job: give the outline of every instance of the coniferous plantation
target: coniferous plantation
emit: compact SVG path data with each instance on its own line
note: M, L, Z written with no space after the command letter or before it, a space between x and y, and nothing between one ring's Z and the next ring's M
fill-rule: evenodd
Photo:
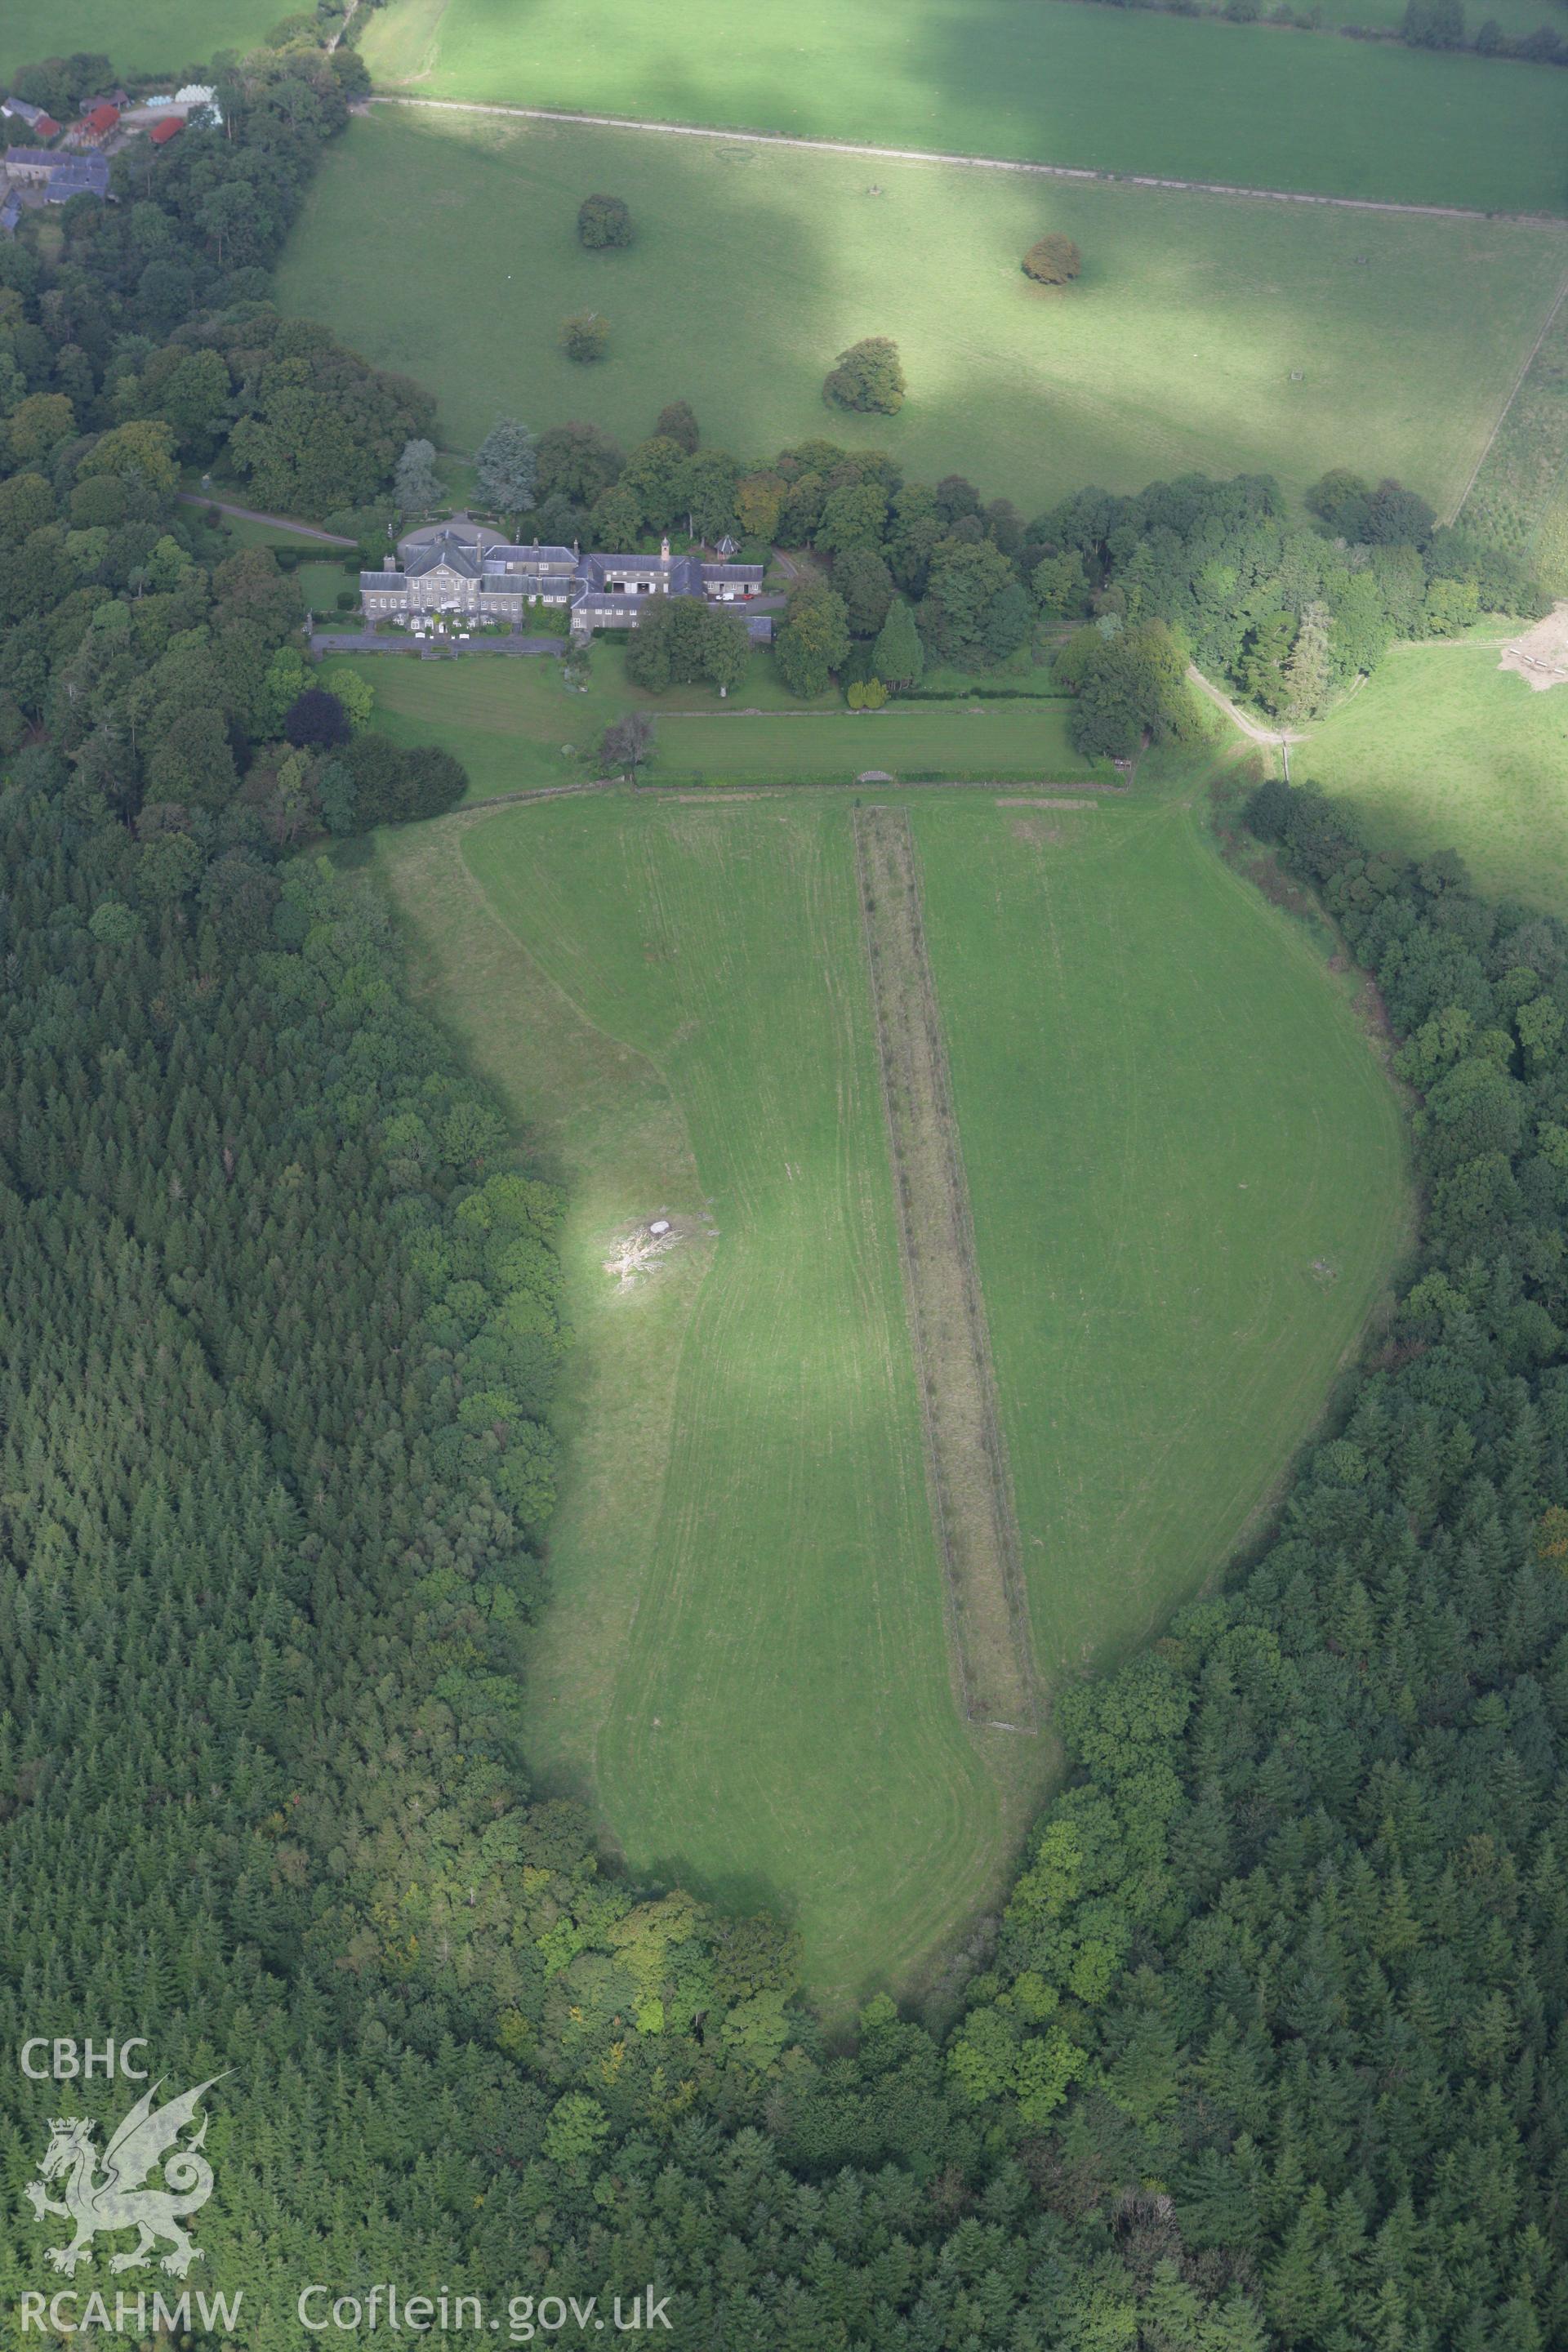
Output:
M1291 1494L1261 1565L1112 1679L1064 1696L1058 1718L1080 1777L1037 1826L990 1967L946 2035L873 2001L849 2050L828 2048L794 1993L788 1934L616 1880L572 1808L530 1801L515 1691L552 1485L545 1411L557 1354L549 1192L495 1160L502 1129L406 1003L374 908L306 857L265 868L241 904L212 891L226 854L212 843L180 887L53 751L15 760L5 797L4 1662L6 2036L132 2016L175 2080L233 2070L210 2136L230 2220L198 2284L247 2294L247 2344L294 2342L279 2280L363 2289L395 2271L488 2294L669 2291L679 2341L695 2346L1547 2346L1562 2336L1567 1922L1559 1757L1568 1716L1568 1408L1563 1225L1568 1189L1568 940L1558 925L1477 902L1454 869L1376 861L1311 797L1265 789L1252 821L1328 902L1385 991L1419 1113L1427 1244L1389 1341ZM8 2172L26 2177L31 2108L9 2074ZM7 2292L32 2281L13 2242Z
M1034 1826L994 1938L945 2013L870 1999L849 2032L829 2033L804 1999L788 1922L627 1877L601 1854L589 1811L530 1787L522 1674L542 1607L558 1466L550 1420L569 1345L554 1244L562 1205L412 993L373 884L333 869L320 839L451 808L465 781L448 755L315 720L295 586L265 548L231 552L176 472L226 446L261 503L317 516L374 502L431 414L420 392L269 309L266 274L320 147L357 88L354 53L300 45L220 75L225 128L188 131L152 186L66 208L59 255L0 245L0 1994L1 2041L137 2033L173 2089L222 2076L205 2145L221 2185L192 2275L48 2273L25 2199L43 2115L78 2113L85 2088L0 2067L0 2342L63 2341L69 2326L19 2315L40 2287L230 2298L173 2332L254 2352L304 2344L300 2288L479 2295L500 2341L530 2340L543 2298L640 2299L645 2338L729 2352L1552 2352L1568 2316L1568 929L1473 892L1457 861L1379 856L1314 792L1259 784L1246 817L1271 884L1313 901L1376 984L1409 1099L1423 1208L1419 1249L1391 1319L1291 1478L1250 1565L1113 1674L1054 1694L1070 1777ZM1105 746L1187 725L1178 645L1280 710L1529 585L1394 494L1338 481L1328 543L1253 482L1072 502L1016 544L1066 619L1101 620L1063 655ZM1025 575L984 529L941 540L891 574L936 631L975 637Z

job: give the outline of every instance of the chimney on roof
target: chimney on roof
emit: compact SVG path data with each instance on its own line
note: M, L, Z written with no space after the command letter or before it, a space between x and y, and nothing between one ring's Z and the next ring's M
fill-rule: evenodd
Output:
M384 571L395 572L397 568L397 560L395 554L389 554L383 558Z
M661 560L667 562L670 559L671 551L669 536L667 530L661 540L660 554Z
M580 558L580 541L575 536L573 542L573 551L574 558Z

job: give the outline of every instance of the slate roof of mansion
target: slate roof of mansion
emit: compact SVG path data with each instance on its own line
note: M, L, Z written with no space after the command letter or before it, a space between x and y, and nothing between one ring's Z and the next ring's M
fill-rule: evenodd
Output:
M525 546L486 541L481 533L443 529L427 537L406 539L399 544L400 566L361 572L362 592L397 592L413 580L444 568L463 579L522 584L530 574L571 572L574 590L573 608L625 610L624 603L607 593L607 582L616 574L664 574L671 594L701 595L709 585L757 586L764 576L762 565L704 562L700 557L601 552L581 555L576 550L555 544Z

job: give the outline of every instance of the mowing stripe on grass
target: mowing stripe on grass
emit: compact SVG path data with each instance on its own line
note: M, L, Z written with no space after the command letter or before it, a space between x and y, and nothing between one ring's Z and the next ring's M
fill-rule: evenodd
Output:
M856 856L899 1222L903 1283L920 1393L931 1516L943 1566L954 1674L966 1716L994 1727L1032 1733L1037 1726L1037 1703L1015 1509L998 1406L964 1171L934 988L921 920L920 879L911 829L905 811L879 804L855 814Z

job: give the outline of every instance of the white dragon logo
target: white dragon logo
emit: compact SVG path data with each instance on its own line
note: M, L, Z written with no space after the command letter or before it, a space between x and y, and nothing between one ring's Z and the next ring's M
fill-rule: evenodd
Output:
M37 2218L55 2215L75 2223L75 2236L68 2245L47 2249L46 2258L56 2271L70 2277L83 2259L91 2262L94 2235L135 2228L140 2232L136 2247L110 2257L110 2269L117 2273L148 2264L159 2239L172 2241L171 2251L162 2257L162 2270L179 2278L204 2254L180 2224L206 2202L214 2187L213 2170L200 2150L205 2137L207 2117L184 2148L173 2145L220 2074L153 2111L153 2102L162 2084L156 2082L121 2121L100 2158L91 2141L95 2125L89 2119L69 2116L51 2119L49 2143L37 2168L41 2179L26 2184L26 2193ZM161 2164L164 2188L142 2187L149 2171ZM43 2184L63 2180L62 2202L51 2200Z

